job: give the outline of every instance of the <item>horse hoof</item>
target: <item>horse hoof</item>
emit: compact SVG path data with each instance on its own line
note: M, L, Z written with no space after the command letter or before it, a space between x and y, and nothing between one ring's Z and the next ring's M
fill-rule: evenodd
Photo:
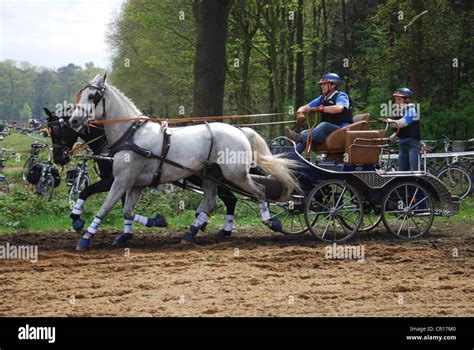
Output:
M85 221L79 218L73 221L72 226L75 231L81 231L83 229L85 222Z
M132 239L133 238L133 234L128 233L126 234L122 234L116 237L113 243L111 244L114 246L120 246L124 244L128 241Z
M230 237L232 232L231 231L227 231L223 229L221 230L216 234L216 238L220 240L224 240L226 237Z
M154 218L149 218L148 221L146 225L148 227L167 227L168 224L167 223L166 219L163 215L157 214L158 215Z
M92 243L90 239L81 238L78 242L76 246L76 251L83 251L87 250L91 247Z
M274 218L269 222L265 224L273 231L278 232L282 232L283 228L282 223L276 218Z
M162 215L158 214L155 218L155 226L158 227L167 227L168 225L166 218Z
M181 241L181 244L195 244L195 240L194 235L190 232L186 232L183 237Z

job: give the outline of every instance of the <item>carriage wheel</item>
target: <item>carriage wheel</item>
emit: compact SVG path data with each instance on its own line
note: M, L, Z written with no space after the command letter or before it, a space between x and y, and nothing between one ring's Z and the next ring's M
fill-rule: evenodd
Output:
M364 215L363 220L360 226L358 231L361 232L369 232L378 226L382 220L382 216L381 214L377 214L373 212L369 212Z
M317 238L323 241L330 242L340 242L346 240L357 232L362 222L363 214L363 208L362 201L356 189L352 186L343 181L336 180L324 182L313 188L306 200L305 211L305 220L311 233Z
M359 227L358 232L362 232L367 233L369 232L378 226L382 220L381 210L380 207L374 209L369 203L363 202L364 214L362 221ZM345 218L341 218L341 223L345 225L345 227L349 229L353 229L353 225L343 219ZM356 200L353 200L354 205L358 205L357 204Z
M432 198L428 191L417 183L413 182L404 182L396 185L389 190L383 199L382 210L382 219L387 230L392 234L403 239L411 239L420 237L429 231L432 225L434 217L434 210Z
M359 228L359 232L365 232L365 233L369 232L378 226L382 220L381 205L373 203L370 199L363 200L364 212L364 216L361 224Z
M282 223L283 228L281 232L286 235L295 234L300 234L305 233L308 229L304 216L303 210L304 206L304 201L301 199L293 199L288 202L280 203L269 203L269 208L271 216L271 219L276 218Z

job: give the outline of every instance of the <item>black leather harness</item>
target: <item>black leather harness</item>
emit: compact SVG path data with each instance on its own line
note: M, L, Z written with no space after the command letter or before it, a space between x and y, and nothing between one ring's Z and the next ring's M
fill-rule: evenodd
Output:
M170 147L170 138L171 134L166 126L162 127L164 133L161 154L159 155L155 154L150 150L141 147L136 144L134 140L134 137L137 130L147 122L142 120L133 122L130 128L129 127L122 137L111 146L110 149L112 156L121 151L131 151L146 158L151 158L160 160L158 167L153 176L151 186L155 187L160 184L163 164L166 163L187 171L197 174L200 173L183 165L166 158ZM209 160L212 153L214 141L214 136L210 127L206 122L206 125L211 135L211 143L206 162L206 169L209 165ZM205 177L205 168L204 173L200 175Z

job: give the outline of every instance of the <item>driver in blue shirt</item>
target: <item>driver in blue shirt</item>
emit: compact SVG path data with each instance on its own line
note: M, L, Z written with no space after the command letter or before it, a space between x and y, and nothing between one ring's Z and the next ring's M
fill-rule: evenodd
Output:
M297 111L297 120L301 121L305 119L304 113L313 112L320 112L321 120L317 127L312 130L312 140L315 145L324 143L328 135L334 131L347 125L352 124L352 103L349 97L346 93L338 91L337 88L341 81L339 75L332 73L327 73L322 76L320 80L322 95L310 102L309 104L299 107ZM296 142L297 151L301 153L305 148L309 130L305 130L298 134L286 127L285 130L285 136Z

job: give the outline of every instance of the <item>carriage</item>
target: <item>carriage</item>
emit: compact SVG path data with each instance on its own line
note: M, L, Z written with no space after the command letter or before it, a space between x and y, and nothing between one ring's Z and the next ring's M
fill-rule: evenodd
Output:
M123 157L114 157L114 179L107 198L76 247L77 251L88 249L101 221L121 197L126 193L124 233L114 241L123 244L134 236L128 229L134 216L132 211L144 187L174 182L197 174L201 178L204 197L196 212L196 218L182 238L182 243L194 243L196 234L206 226L209 215L215 206L219 186L254 198L259 203L262 222L274 231L289 233L309 231L323 241L340 242L348 239L360 230L371 230L382 221L389 232L403 239L417 238L427 233L432 225L434 216L453 216L459 211L459 199L451 195L441 181L425 171L407 172L387 171L377 167L382 151L390 145L385 130L369 130L369 115L354 117L354 122L331 133L323 144L316 147L313 151L326 154L326 159L313 164L296 152L295 143L284 137L277 138L268 146L263 138L250 128L241 128L242 133L236 132L235 127L222 123L199 125L169 130L167 124L185 119L160 121L156 124L146 123L152 120L143 116L131 101L117 89L105 83L106 77L97 75L77 96L78 105L68 123L77 133L90 123L103 124L107 138L114 140L110 148L114 155L122 152ZM233 151L254 152L253 160L268 176L250 175L250 162L218 162L219 153ZM217 180L209 168L216 164L224 181ZM282 209L271 217L267 201ZM96 107L93 115L83 113L83 105ZM290 200L280 204L279 199L290 196ZM211 119L226 119L222 116ZM195 121L203 118L189 119Z
M449 191L440 180L426 171L389 171L379 167L380 154L390 146L390 141L385 136L386 130L369 130L368 115L359 120L330 134L324 144L318 146L313 152L326 155L314 164L297 152L295 143L285 137L278 137L269 144L273 154L283 154L288 158L295 160L301 165L297 172L302 193L294 193L289 204L278 203L279 207L285 207L284 213L277 214L282 218L284 233L302 233L308 230L317 238L325 241L340 242L348 239L358 232L372 230L382 222L389 233L403 239L412 239L421 237L429 231L435 216L448 216L457 215L459 208L459 198L451 195Z

